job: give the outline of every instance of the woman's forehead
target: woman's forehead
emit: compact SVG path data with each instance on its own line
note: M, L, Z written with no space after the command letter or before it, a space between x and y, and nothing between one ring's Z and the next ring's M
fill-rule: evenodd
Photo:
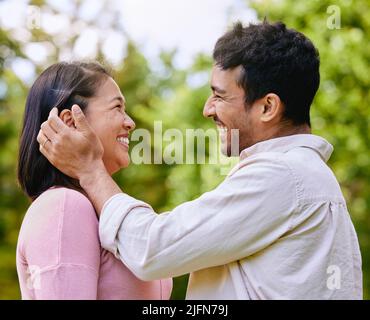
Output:
M117 84L113 79L109 77L99 88L96 97L102 99L107 100L107 102L111 102L113 100L117 100L115 99L121 100L121 102L125 103L125 99L120 89Z

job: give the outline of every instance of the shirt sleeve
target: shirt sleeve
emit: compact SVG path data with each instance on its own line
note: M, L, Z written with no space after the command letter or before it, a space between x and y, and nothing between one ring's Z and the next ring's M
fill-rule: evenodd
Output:
M114 195L103 207L100 223L100 237L103 247L112 252L124 262L136 276L144 280L149 280L177 276L198 270L228 263L250 256L270 245L290 230L297 207L297 198L295 181L288 167L278 160L256 158L242 167L212 191L204 194L196 200L184 203L169 212L157 215L150 206L125 194Z

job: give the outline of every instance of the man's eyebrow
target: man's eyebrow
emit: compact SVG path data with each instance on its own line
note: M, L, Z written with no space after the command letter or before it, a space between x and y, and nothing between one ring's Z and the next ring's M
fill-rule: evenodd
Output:
M116 97L113 98L113 100L112 98L110 102L113 102L115 100L119 100L122 104L126 104L126 101L124 97L118 96Z
M225 94L226 92L225 90L218 88L220 87L214 86L212 84L211 88L213 92L214 91L217 92L221 94Z

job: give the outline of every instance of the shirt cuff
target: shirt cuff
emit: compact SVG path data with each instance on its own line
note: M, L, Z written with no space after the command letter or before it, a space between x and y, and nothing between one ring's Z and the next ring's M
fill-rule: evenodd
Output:
M134 209L138 207L145 207L151 209L151 206L144 202L138 200L124 193L120 193L113 196L105 202L102 211L100 218L99 225L99 233L101 245L103 248L113 253L116 258L119 258L118 243L117 235L123 221L128 214Z

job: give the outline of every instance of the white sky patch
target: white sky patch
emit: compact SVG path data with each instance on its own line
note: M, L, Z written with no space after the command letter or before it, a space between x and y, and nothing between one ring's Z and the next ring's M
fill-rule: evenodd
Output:
M96 19L102 13L101 11L105 1L99 0L91 0L87 1L82 1L81 5L79 9L78 15L82 20L90 22Z
M109 32L108 32L102 45L102 51L103 53L113 65L119 65L122 61L123 58L126 54L126 50L127 40L122 33L120 33L115 31L111 31Z
M175 57L175 67L185 69L192 64L197 53L211 54L216 41L234 21L240 20L245 24L257 20L256 14L253 10L248 8L246 0L117 0L91 0L82 2L77 15L79 20L72 22L70 18L76 7L76 0L45 0L50 8L44 8L38 12L30 9L38 7L29 7L29 0L5 0L0 2L0 26L16 35L17 40L27 44L30 40L30 33L26 31L32 25L40 23L40 27L53 37L53 42L60 48L60 58L64 60L89 59L94 59L97 52L97 45L101 44L103 53L113 65L120 64L126 55L127 35L136 42L155 70L158 64L158 55L161 50L170 50L177 49ZM42 46L26 45L25 49L28 57L37 63L41 63L48 54ZM67 40L76 35L78 38L73 48L67 48ZM195 78L188 81L193 85L203 82L202 77ZM123 30L112 30L112 23ZM95 27L88 26L92 23Z
M40 64L47 61L48 56L49 56L54 53L54 47L51 43L47 42L30 42L32 43L27 43L24 47L24 53L33 61L39 64Z
M208 83L209 82L210 72L202 71L204 72L198 72L191 74L187 77L186 81L189 87L193 88L197 88L202 86Z
M243 0L204 0L200 1L196 0L159 0L155 1L139 0L126 0L124 1L114 0L120 3L118 7L121 12L123 19L123 25L129 35L139 43L146 56L151 57L158 54L161 49L169 50L174 48L178 48L178 53L175 62L177 67L182 68L186 68L192 63L194 55L199 52L211 53L217 39L225 32L230 21L228 15L234 21L240 18L244 23L256 20L256 14L251 10L247 8Z
M27 12L28 7L27 6L27 0L15 0L11 1L7 1L0 1L0 27L6 29L16 28L24 23Z
M75 43L73 50L74 54L75 54L76 58L83 59L90 59L95 57L97 53L98 35L96 31L90 28L83 31L80 36Z
M60 33L64 30L68 30L70 24L70 20L66 14L55 14L50 12L46 12L42 14L41 23L41 27L50 34L52 35L56 35Z
M52 7L52 8L61 13L70 14L75 10L75 1L65 0L46 0L46 3ZM86 1L84 2L88 2L90 1Z
M34 79L36 74L35 65L30 61L26 59L20 58L15 58L11 63L11 68L16 75L25 83L29 85L31 85Z

